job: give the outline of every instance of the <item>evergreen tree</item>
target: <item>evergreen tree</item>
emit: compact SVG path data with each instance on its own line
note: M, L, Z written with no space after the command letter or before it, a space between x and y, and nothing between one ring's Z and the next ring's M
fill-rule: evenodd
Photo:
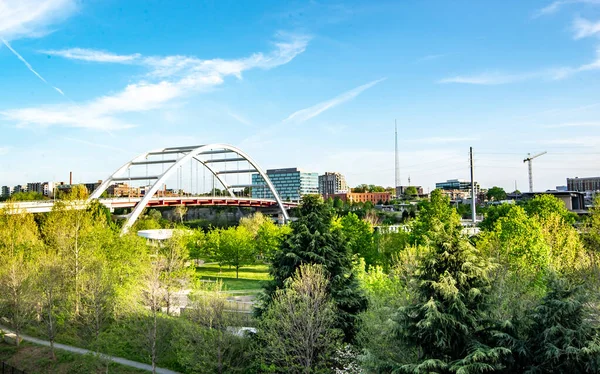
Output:
M302 264L322 264L329 282L329 290L332 299L337 309L337 327L344 332L345 341L350 341L354 338L357 326L358 314L366 309L367 302L353 271L350 249L341 231L332 227L332 208L327 206L319 196L304 196L298 212L298 220L291 223L292 233L284 240L281 250L274 254L270 272L273 278L266 286L262 307L258 310L259 314L268 308L276 291L283 288L287 279L293 276Z
M401 342L410 347L416 347L416 359L412 362L402 365L399 370L416 373L447 373L460 372L465 373L491 371L501 368L500 362L504 356L510 354L510 349L485 345L487 330L493 326L488 319L490 309L489 296L491 289L489 275L492 265L485 257L480 256L477 250L471 243L457 235L448 235L438 238L435 244L424 257L414 275L416 300L413 304L400 309L396 319L398 323L396 333Z
M594 323L585 306L585 297L581 286L571 286L565 280L554 277L549 280L549 291L536 308L531 312L530 317L532 322L528 330L526 343L527 355L524 371L530 373L600 373L600 329Z

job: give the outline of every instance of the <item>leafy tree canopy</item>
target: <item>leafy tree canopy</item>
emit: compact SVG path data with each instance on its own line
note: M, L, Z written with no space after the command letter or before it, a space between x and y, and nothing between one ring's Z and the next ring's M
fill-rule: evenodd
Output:
M350 248L341 231L332 226L332 209L324 203L321 197L310 195L304 197L297 213L298 219L290 224L292 231L283 242L280 250L276 252L273 258L270 270L273 280L266 285L263 307L259 310L259 314L269 306L276 291L283 288L286 280L293 276L298 268L303 264L318 264L323 265L324 270L330 282L329 286L332 299L337 309L337 327L343 331L347 341L351 341L355 336L358 320L358 314L366 308L367 302L353 271Z
M486 195L488 199L494 201L498 201L506 199L506 193L504 189L500 187L494 186L488 190Z

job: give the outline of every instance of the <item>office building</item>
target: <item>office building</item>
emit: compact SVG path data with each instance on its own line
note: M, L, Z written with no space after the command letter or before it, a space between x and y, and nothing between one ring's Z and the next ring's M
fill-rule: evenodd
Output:
M440 182L436 183L436 189L441 189L443 193L447 196L452 200L459 200L470 199L471 195L471 182L466 180L458 179L452 179L444 182ZM475 181L475 195L477 196L479 192L480 188L479 184Z
M318 194L319 190L318 173L305 172L297 168L284 168L282 169L275 169L267 170L267 175L282 200L287 201L295 201L300 200L303 195L312 194ZM252 198L259 198L273 199L274 197L260 174L252 174Z
M0 197L5 198L6 198L10 197L11 191L10 187L6 186L2 186L0 192Z
M600 177L593 177L579 178L567 178L567 187L568 191L589 192L595 192L600 191Z
M521 195L525 199L529 199L534 197L538 195L551 195L562 201L567 209L567 210L578 213L585 213L585 195L583 192L569 191L548 191L544 192L526 192Z
M114 184L108 187L106 191L109 196L116 197L139 197L141 192L139 187L135 187L129 186L126 182L121 184Z
M560 192L568 191L568 187L563 185L564 186L556 186L556 191L562 191Z
M86 188L88 192L89 196L90 195L99 187L102 182L102 180L98 180L97 182L85 183L83 184Z
M32 183L27 183L27 191L29 192L33 192L42 194L43 192L43 187L41 182L30 182Z
M26 188L21 185L15 185L12 190L11 195L16 194L14 193L26 192Z
M326 173L318 177L319 193L324 196L335 194L344 193L349 191L349 189L344 176L337 172L326 172Z

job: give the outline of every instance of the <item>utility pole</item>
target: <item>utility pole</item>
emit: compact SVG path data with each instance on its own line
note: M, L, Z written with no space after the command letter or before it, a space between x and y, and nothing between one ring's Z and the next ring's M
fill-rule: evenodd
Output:
M471 185L471 199L472 217L472 221L475 226L476 222L476 204L475 200L476 200L475 186L474 177L473 156L473 149L474 148L470 147L470 163Z
M395 182L396 196L397 194L397 189L400 185L400 176L399 163L398 144L397 123L395 119Z
M532 168L532 160L547 153L548 152L544 151L533 156L530 156L530 153L528 153L528 157L523 160L523 163L528 162L529 185L529 192L533 192L533 187Z

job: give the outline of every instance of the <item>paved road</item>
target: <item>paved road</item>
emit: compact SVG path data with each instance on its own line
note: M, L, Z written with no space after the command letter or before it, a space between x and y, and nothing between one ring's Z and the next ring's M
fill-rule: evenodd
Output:
M152 371L152 366L147 364L142 363L122 358L102 354L103 358L119 364L143 370ZM98 354L96 352L81 348L55 343L55 348L79 354ZM22 340L44 346L50 346L50 341L43 340L25 335L21 335ZM156 373L163 374L178 374L177 372L162 368L156 368ZM0 329L7 333L12 333L13 331L0 325Z

